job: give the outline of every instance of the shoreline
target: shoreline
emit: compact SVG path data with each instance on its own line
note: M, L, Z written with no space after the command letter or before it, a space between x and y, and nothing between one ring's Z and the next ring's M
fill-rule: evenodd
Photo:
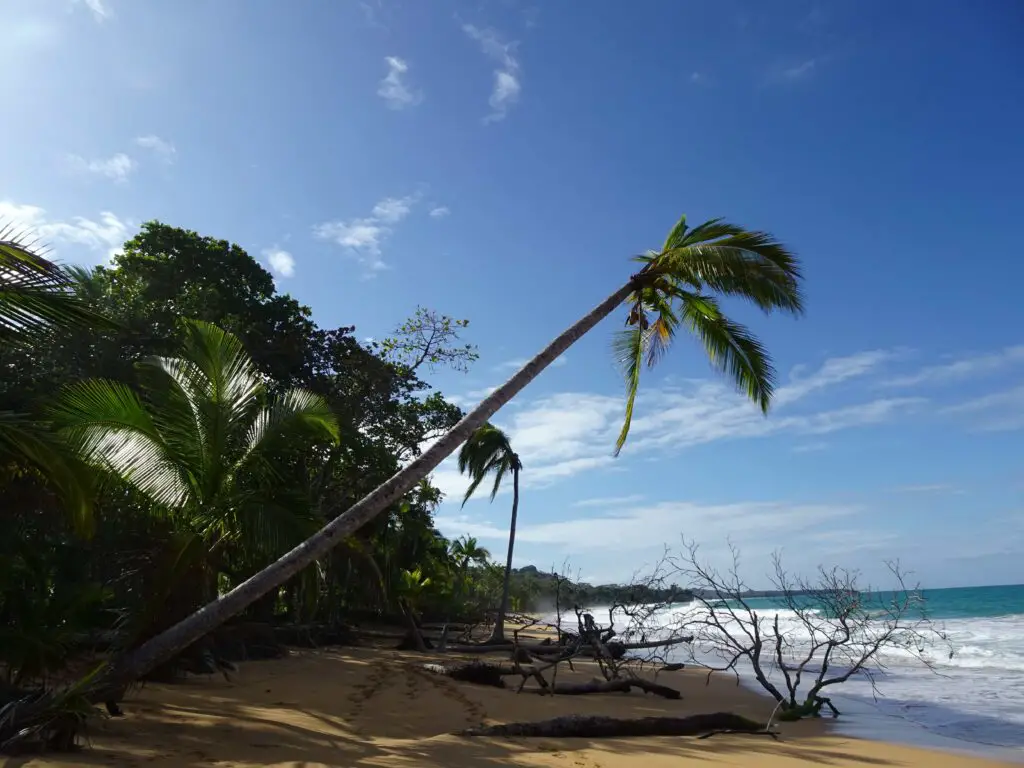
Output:
M826 763L839 766L868 763L943 768L964 765L993 768L1017 764L847 735L824 719L780 724L780 740L731 733L704 740L682 737L562 739L464 738L451 733L477 724L537 720L571 714L629 717L673 716L730 711L764 723L775 706L771 698L721 678L705 686L705 675L692 669L660 674L657 682L680 689L683 700L666 700L637 692L552 697L457 682L424 671L422 664L442 658L370 646L291 651L285 659L242 663L233 680L193 678L171 685L148 684L124 701L125 716L99 722L88 735L92 746L78 753L41 755L20 763L35 768L62 768L85 765L219 766L237 768L261 765L354 765L393 768L410 765L458 768L495 763L528 766L569 766L624 768L639 761L659 767L695 765L711 760L727 765L769 768ZM593 662L574 662L577 671L559 671L559 680L589 680Z

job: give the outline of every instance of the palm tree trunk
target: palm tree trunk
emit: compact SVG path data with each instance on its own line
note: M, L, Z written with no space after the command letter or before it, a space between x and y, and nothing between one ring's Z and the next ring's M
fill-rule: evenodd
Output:
M510 597L510 585L519 498L519 470L517 466L513 468L513 504L512 508L506 566L504 578L502 596L497 618L489 642L504 642L504 625Z
M116 687L137 679L146 672L242 611L262 595L279 586L326 554L338 544L386 509L426 477L477 429L532 381L547 367L620 305L636 287L633 278L562 333L521 369L464 417L444 436L417 458L304 542L255 575L177 624L113 663L103 680L103 685Z

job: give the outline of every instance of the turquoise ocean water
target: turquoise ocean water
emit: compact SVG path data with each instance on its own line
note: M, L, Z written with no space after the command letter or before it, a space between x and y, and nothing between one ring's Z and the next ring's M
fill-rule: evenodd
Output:
M844 715L839 721L854 735L892 739L924 745L956 748L1024 762L1024 585L926 589L924 606L929 618L947 634L949 645L933 656L935 668L932 672L907 655L894 653L883 656L885 667L877 678L879 691L874 693L868 680L853 678L833 692ZM771 599L756 599L750 603L768 616L774 611L785 624L788 611L776 609Z

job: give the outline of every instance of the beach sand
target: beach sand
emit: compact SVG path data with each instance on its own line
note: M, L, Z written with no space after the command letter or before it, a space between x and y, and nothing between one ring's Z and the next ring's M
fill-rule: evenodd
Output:
M569 768L661 768L703 765L779 768L786 766L927 766L931 768L1008 765L965 756L931 752L835 735L826 720L782 724L780 742L762 736L720 735L704 740L678 737L631 739L528 739L466 738L450 733L483 722L534 720L575 713L634 717L732 711L764 722L774 704L722 677L706 685L704 675L688 671L661 673L657 681L681 689L683 700L671 701L640 693L550 697L455 682L422 669L428 657L381 648L341 648L291 652L287 659L244 663L232 679L195 677L174 685L148 684L123 703L126 716L102 721L90 728L89 747L73 754L11 759L8 765L45 766L239 766L360 766L446 768L495 765L562 766ZM589 680L596 670L591 664L577 663L577 673L559 673L559 680Z

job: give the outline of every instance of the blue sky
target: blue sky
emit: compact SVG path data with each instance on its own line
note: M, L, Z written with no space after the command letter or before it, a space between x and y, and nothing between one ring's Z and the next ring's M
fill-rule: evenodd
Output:
M154 218L242 243L326 326L355 324L364 337L382 337L420 303L471 321L468 336L482 355L469 374L437 373L430 381L467 406L629 276L627 256L658 245L680 212L697 221L719 215L775 234L804 258L809 311L804 319L766 318L734 306L774 353L783 387L766 420L719 379L688 339L645 382L630 443L618 460L610 457L623 403L607 342L619 319L597 328L494 419L509 430L525 464L517 562L562 566L593 580L623 579L685 533L716 559L729 537L742 548L748 578L760 583L769 551L779 547L796 570L826 563L860 567L873 580L883 559L898 556L927 585L1023 582L1024 306L1020 299L1024 102L1012 96L1024 75L1023 16L1014 4L882 2L636 2L541 3L522 0L314 2L241 1L142 3L125 0L4 0L5 44L0 51L0 86L11 108L0 147L0 217L31 225L68 261L102 263L143 221ZM446 534L474 533L497 555L504 550L509 497L442 505L437 518ZM465 484L446 463L435 478L457 501Z

